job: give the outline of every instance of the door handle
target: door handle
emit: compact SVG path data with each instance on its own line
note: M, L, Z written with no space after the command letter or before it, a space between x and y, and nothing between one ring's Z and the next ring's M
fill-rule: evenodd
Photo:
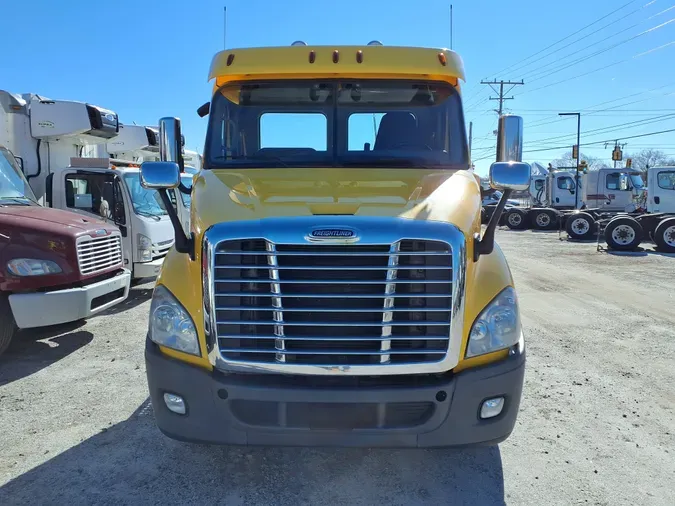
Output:
M660 197L658 196L654 196L654 203L656 204L660 204Z

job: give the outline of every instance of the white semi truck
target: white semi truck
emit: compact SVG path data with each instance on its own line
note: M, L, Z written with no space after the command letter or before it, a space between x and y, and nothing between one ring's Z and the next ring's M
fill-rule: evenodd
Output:
M113 111L77 101L51 100L32 94L19 96L0 91L20 105L0 123L4 128L4 136L0 139L18 158L24 173L41 204L50 207L72 211L117 225L122 235L124 266L131 271L134 279L157 276L164 257L173 244L173 231L167 215L155 191L143 189L140 184L139 165L128 161L115 161L108 158L108 148L126 157L129 153L152 154L159 148L156 132L149 128L133 125L120 125L117 115Z
M631 212L636 210L635 202L640 200L644 187L639 170L605 168L595 171L580 171L578 179L574 169L552 169L547 175L533 177L530 184L531 207L510 208L506 211L504 221L509 228L518 229L532 228L543 230L556 228L560 225L568 226L567 219L575 210L583 209L590 212L603 213ZM592 235L593 231L572 229L567 231L574 239L582 239Z

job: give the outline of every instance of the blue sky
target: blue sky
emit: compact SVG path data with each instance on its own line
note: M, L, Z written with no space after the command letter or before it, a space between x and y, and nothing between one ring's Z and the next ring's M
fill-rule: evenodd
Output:
M166 0L156 3L123 0L101 2L34 0L26 16L7 16L0 32L0 45L6 52L0 63L1 87L16 93L32 92L57 99L82 100L115 110L123 123L156 124L159 117L172 114L182 119L187 148L202 150L206 121L196 115L195 109L210 98L210 85L206 80L211 57L223 47L222 8L228 8L227 47L285 45L299 39L316 44L363 44L375 38L389 45L450 46L449 1L431 0L415 3L391 0L338 3L293 0L199 1ZM609 160L611 150L599 142L675 128L675 20L674 0L567 0L561 3L538 0L454 0L454 48L464 59L468 80L464 88L467 125L473 120L473 156L479 173L485 173L493 155L496 101L487 101L490 89L479 84L481 79L524 79L526 84L513 90L514 99L504 103L508 111L525 116L526 160L546 163L565 152L560 147L575 142L576 120L557 118L559 111L582 111L582 152ZM675 156L675 133L626 140L626 153L653 146ZM572 33L616 10L620 10L577 34ZM546 47L569 35L564 41L542 52Z

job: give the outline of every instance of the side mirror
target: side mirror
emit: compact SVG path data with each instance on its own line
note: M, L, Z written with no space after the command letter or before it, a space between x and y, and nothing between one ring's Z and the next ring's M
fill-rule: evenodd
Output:
M529 164L523 162L513 161L508 162L495 162L490 166L489 175L491 188L502 190L524 191L530 189L531 168Z
M159 138L160 160L164 162L175 162L179 168L179 172L184 171L184 163L182 153L184 138L181 133L181 124L180 119L172 117L162 117L159 122Z
M627 175L622 174L619 181L620 189L621 191L625 191L629 189L629 184L628 179L629 179Z
M141 185L145 188L159 190L174 189L178 187L180 183L180 170L177 163L170 161L163 161L159 162L142 162L140 171Z
M523 140L523 121L522 117L511 115L504 115L499 118L498 126L496 162L509 162L513 161L518 162L522 162Z

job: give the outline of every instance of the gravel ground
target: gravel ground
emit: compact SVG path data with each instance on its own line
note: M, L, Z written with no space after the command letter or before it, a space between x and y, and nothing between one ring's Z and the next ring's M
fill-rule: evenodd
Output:
M227 504L520 504L675 505L675 292L672 288L675 258L651 252L620 256L595 251L595 244L575 244L559 240L556 233L498 231L498 241L507 254L518 287L528 348L525 392L518 423L512 437L498 447L473 450L338 450L211 447L178 443L161 435L155 427L145 384L143 345L152 284L135 286L126 305L80 325L27 334L0 359L0 504L157 504L193 502Z

